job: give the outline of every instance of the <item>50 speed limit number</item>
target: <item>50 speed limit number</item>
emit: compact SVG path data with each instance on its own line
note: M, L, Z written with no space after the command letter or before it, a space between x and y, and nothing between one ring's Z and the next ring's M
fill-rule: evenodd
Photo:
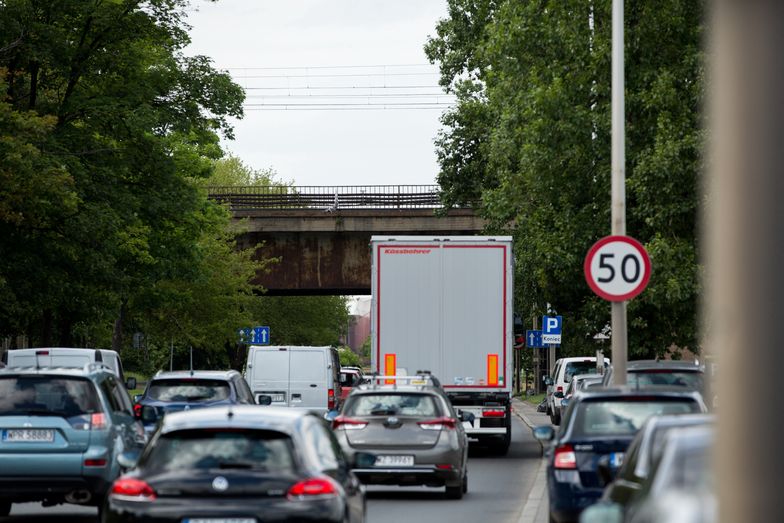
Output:
M584 264L584 271L587 282L593 291L599 296L609 301L625 301L637 296L647 285L650 278L651 268L650 258L642 244L633 238L626 236L608 236L595 243L588 252Z

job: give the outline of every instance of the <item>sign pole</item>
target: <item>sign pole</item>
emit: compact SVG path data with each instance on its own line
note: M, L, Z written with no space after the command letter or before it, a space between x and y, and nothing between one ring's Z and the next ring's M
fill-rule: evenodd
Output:
M626 235L625 210L625 143L624 50L624 0L612 0L612 109L611 197L612 235ZM626 385L628 344L627 339L627 320L626 301L612 302L611 311L613 376L613 385Z

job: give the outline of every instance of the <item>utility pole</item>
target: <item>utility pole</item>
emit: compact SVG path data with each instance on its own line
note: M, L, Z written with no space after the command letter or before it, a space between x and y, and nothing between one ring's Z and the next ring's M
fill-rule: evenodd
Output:
M613 0L612 7L612 87L611 100L612 110L611 197L612 235L626 235L625 194L625 111L624 46L624 0ZM626 301L611 303L611 318L612 334L611 345L614 370L613 375L613 385L626 385L628 345L627 338L627 320Z
M716 353L718 360L717 396L719 405L715 459L717 514L720 523L742 522L784 522L784 498L781 494L780 478L784 463L781 441L784 419L779 408L771 409L771 401L780 395L782 351L784 336L781 318L784 307L784 206L780 200L784 191L784 107L781 102L784 91L784 3L779 0L717 0L707 4L712 7L709 54L710 61L709 132L711 147L707 181L709 193L704 218L707 248L704 257L707 268L705 334L702 346ZM714 396L705 398L710 405Z

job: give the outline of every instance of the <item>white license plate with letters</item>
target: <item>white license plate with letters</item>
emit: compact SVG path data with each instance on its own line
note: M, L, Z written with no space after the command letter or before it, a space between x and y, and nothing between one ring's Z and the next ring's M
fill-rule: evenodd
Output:
M378 467L410 467L414 465L414 456L410 455L382 455L376 457L375 466Z
M9 429L2 432L2 440L5 442L50 442L54 441L54 430L46 429Z

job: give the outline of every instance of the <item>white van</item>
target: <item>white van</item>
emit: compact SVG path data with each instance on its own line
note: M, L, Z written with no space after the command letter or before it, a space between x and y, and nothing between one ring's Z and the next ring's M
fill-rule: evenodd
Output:
M547 413L550 415L551 421L554 425L560 425L560 404L564 392L575 375L599 373L597 366L597 358L593 356L587 356L585 357L577 357L561 358L556 361L552 376L545 377L545 382L547 385L546 395ZM604 369L608 368L610 364L610 358L604 357Z
M244 376L252 391L257 404L289 407L324 412L337 408L340 396L340 365L337 349L330 347L278 346L250 346Z
M136 378L131 378L126 382L120 357L116 351L111 350L88 348L68 348L56 347L54 348L34 348L9 350L6 354L8 367L52 367L81 368L90 363L101 363L110 368L119 379L130 389L136 389Z

